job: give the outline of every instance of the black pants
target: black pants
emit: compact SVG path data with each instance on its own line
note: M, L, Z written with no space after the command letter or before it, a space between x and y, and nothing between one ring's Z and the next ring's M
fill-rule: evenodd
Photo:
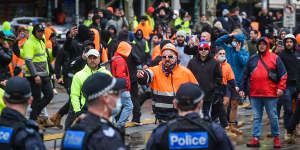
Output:
M72 78L68 77L67 78L67 74L64 79L64 86L67 91L68 95L68 98L67 103L66 103L59 109L58 113L63 116L64 115L68 113L70 104L70 91L72 80Z
M300 114L299 116L300 112L300 101L298 98L296 101L296 108L292 116L291 117L291 118L288 125L287 131L289 134L293 133L293 132L296 128L296 127L300 120Z
M131 83L131 88L130 92L131 96L131 99L133 103L133 116L132 121L137 122L141 121L140 120L141 113L140 110L141 105L140 105L138 93L138 82L134 81L132 82Z
M223 103L219 103L213 104L209 101L204 101L203 106L203 110L202 108L203 112L204 118L210 118L214 121L214 119L215 121L218 117L220 121L222 127L227 127L228 125L227 114L225 110L224 105ZM211 117L209 116L209 112L211 111Z
M47 106L53 97L54 95L53 96L52 84L50 80L50 77L41 77L42 82L41 85L37 85L35 82L33 77L27 77L28 81L30 82L32 93L33 98L34 98L32 103L31 106L32 110L30 114L30 119L35 120L37 120L37 118L41 112L43 108ZM41 94L43 91L43 97L42 99Z

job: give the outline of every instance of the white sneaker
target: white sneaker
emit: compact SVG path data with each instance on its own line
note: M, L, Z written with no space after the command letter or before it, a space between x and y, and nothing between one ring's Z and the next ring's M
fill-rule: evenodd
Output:
M56 89L54 87L53 91L56 96L58 93Z

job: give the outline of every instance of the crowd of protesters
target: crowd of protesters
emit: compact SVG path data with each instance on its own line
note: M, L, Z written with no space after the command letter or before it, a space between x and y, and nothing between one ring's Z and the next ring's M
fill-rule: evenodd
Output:
M290 34L288 29L282 28L278 21L282 21L282 14L278 11L275 16L266 9L262 9L256 17L249 17L237 7L222 10L222 15L210 23L205 16L201 16L198 22L192 22L191 15L186 10L173 11L167 3L163 2L158 5L149 7L144 16L135 17L133 30L129 30L129 25L122 9L109 7L105 10L99 9L89 11L87 18L82 24L73 26L67 34L67 38L61 47L55 39L56 32L51 23L43 24L36 24L32 27L22 26L18 27L16 31L12 31L8 22L3 25L0 34L0 74L1 88L4 88L8 79L14 76L26 77L30 82L34 99L31 108L30 118L38 123L41 128L52 126L62 128L61 119L66 114L65 128L69 128L87 110L86 101L81 91L82 85L88 77L97 72L102 72L114 77L126 79L126 89L121 94L121 100L117 103L123 107L119 115L112 116L116 127L125 132L125 125L132 113L132 122L137 125L141 125L141 107L146 99L152 98L152 108L157 122L164 123L175 117L178 113L173 104L173 100L180 85L186 82L192 82L199 85L205 91L202 114L204 119L219 122L229 135L243 134L239 127L237 119L238 105L245 97L249 97L253 114L253 139L246 146L251 147L260 147L259 139L261 134L263 107L265 108L270 120L271 133L274 138L274 147L280 147L280 132L279 123L281 106L284 110L284 130L288 130L284 140L290 143L295 143L295 130L299 120L300 100L300 43L300 30ZM42 117L43 111L53 98L53 88L54 80L65 87L69 96L65 104L52 117ZM293 114L292 106L294 99L296 107ZM0 108L5 106L0 100Z

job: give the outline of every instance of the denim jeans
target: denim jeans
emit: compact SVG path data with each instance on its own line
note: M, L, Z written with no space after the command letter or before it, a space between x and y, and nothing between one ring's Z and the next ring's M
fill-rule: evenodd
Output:
M122 109L119 120L117 122L116 126L118 127L125 126L126 123L128 119L132 112L133 108L133 104L131 100L131 96L129 91L125 91L121 93L121 97Z
M257 97L256 97L250 97L253 115L254 120L253 121L253 137L258 138L260 137L261 133L262 123L261 125L263 113L263 107L264 107L270 120L271 130L272 136L275 137L279 136L280 135L280 131L277 112L276 105L277 107L278 98Z
M277 106L278 117L280 117L280 113L281 107L282 105L284 109L284 126L287 130L288 124L288 123L292 115L292 97L295 93L296 91L296 87L294 86L287 86L285 91L284 93L279 99Z

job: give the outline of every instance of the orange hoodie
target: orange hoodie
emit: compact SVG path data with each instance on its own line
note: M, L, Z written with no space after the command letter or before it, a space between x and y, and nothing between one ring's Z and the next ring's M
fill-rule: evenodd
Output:
M145 38L150 36L151 33L152 35L152 29L151 24L145 23L145 25L140 24L135 28L134 32L135 34L137 30L140 29L141 29L143 33L143 37Z
M231 80L235 80L235 76L233 71L230 65L227 61L227 59L224 63L220 63L220 66L222 70L222 76L223 78L222 83L223 85L227 85L227 82ZM217 60L216 56L215 59Z
M152 54L152 60L154 60L157 56L161 56L160 53L160 44L159 44L155 46L154 46Z

